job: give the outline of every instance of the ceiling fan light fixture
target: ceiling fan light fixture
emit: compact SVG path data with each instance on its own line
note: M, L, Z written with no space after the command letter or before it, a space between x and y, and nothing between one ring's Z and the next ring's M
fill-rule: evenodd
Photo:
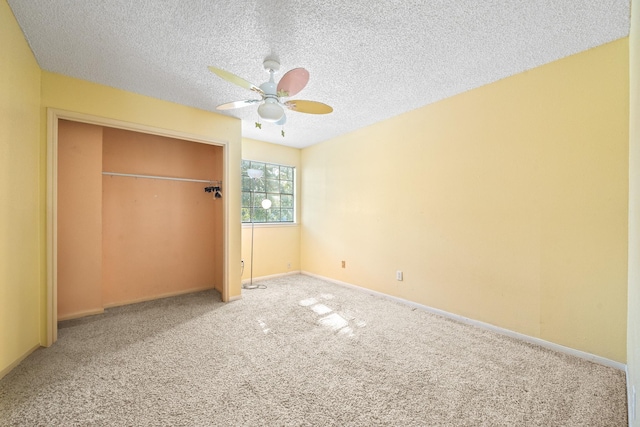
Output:
M284 109L273 99L271 103L268 97L263 104L258 107L258 114L264 121L269 122L277 122L283 117L284 113Z
M284 123L285 125L287 119L286 114L283 114L282 118L276 122L274 123L279 126L284 126Z

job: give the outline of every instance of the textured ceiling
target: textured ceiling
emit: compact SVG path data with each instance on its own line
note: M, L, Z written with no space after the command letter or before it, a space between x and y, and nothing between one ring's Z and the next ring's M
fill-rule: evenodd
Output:
M289 0L7 0L10 5L42 69L213 112L218 104L256 97L252 93L219 78L207 69L208 64L222 68L257 85L269 79L261 64L268 54L278 57L282 66L276 80L291 68L304 67L311 73L308 86L294 98L313 100L333 105L334 112L326 116L289 112L283 139L280 127L264 122L261 129L255 128L256 106L225 112L241 119L243 136L295 147L308 146L439 100L628 35L630 0L384 0L338 0L317 2Z

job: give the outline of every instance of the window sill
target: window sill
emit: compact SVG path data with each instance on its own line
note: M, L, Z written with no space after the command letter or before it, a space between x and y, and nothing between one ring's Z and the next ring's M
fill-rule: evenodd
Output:
M287 227L298 227L300 223L294 222L292 223L254 223L254 227L257 228L266 228ZM242 228L251 228L252 224L250 223L242 223Z

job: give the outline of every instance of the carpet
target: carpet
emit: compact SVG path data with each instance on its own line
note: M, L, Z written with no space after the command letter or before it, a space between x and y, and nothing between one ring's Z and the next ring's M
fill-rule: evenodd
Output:
M91 425L174 426L627 426L625 377L624 372L435 315L385 298L303 275L294 275L263 281L267 289L243 290L243 299L225 305L214 290L109 309L103 314L59 323L59 339L52 347L38 349L0 381L0 426L87 426Z

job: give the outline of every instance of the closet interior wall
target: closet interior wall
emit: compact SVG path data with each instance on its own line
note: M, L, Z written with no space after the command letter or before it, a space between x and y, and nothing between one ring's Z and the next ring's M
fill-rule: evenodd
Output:
M223 235L222 200L203 190L211 184L170 179L155 179L113 175L108 173L144 175L218 182L222 180L222 147L118 129L61 120L59 124L58 153L58 319L62 320L102 312L104 308L185 293L214 288L221 292L223 276Z

